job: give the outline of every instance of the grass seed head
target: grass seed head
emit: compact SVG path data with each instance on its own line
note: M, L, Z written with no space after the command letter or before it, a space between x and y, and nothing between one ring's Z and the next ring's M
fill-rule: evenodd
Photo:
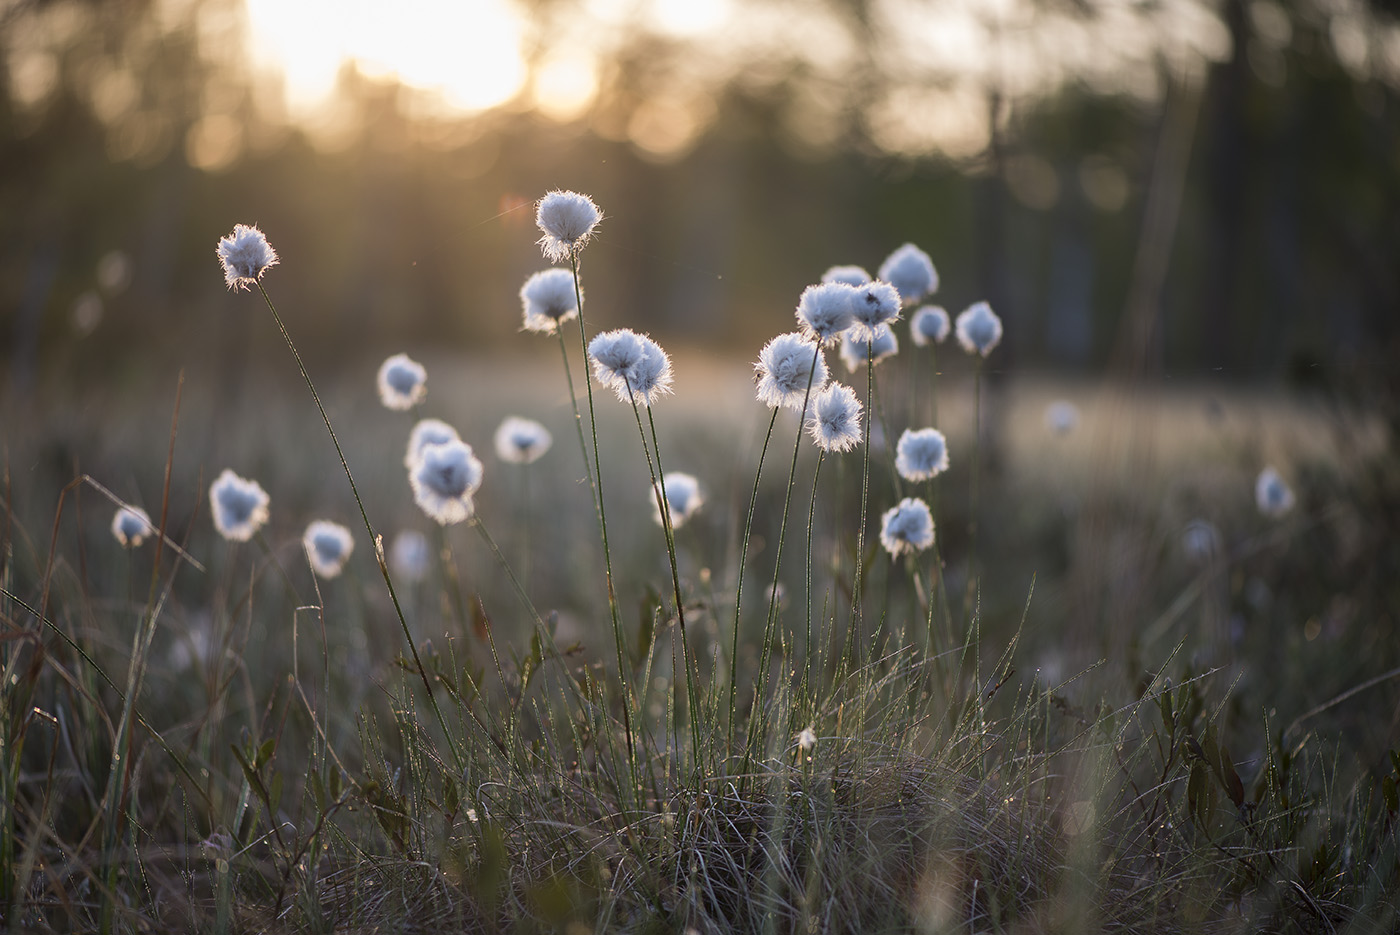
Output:
M255 226L236 224L231 234L220 239L215 252L223 267L226 285L231 289L247 289L258 281L267 269L279 263L279 258L261 230Z

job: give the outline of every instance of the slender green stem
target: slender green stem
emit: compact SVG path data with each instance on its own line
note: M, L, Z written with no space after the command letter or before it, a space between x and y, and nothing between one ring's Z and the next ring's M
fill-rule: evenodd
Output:
M392 581L384 554L381 537L377 535L368 517L361 497L336 434L300 355L272 301L259 281L257 286L293 356L331 437L355 499L363 522L375 551L382 577L409 647L414 663L427 692L428 699L455 759L459 772L465 772L465 764L460 751L452 739L438 704L432 684L424 667Z
M969 510L969 559L968 578L964 604L964 616L972 612L973 603L978 589L978 576L980 572L978 560L978 530L981 436L981 392L984 358L979 355L976 359L974 393L974 428Z
M729 695L728 702L729 712L727 750L732 751L734 735L737 681L737 662L741 624L741 604L745 567L762 471L780 407L774 407L762 448L756 472L748 510L746 517L737 573L737 581L735 595L735 614L730 661Z
M863 580L865 528L867 524L870 452L871 400L873 393L873 337L867 340L867 378L866 409L863 427L864 431L861 504L857 534L857 545L853 583L850 629L856 638L853 642L857 653L860 644L859 629L862 620L861 593Z
M808 708L806 716L812 716L810 709L814 708L815 688L812 683L812 675L814 651L813 630L813 535L820 469L823 463L825 452L820 450L814 472L809 511L806 546L806 630L803 651L806 658L803 687L811 691L810 698L804 690L804 702Z

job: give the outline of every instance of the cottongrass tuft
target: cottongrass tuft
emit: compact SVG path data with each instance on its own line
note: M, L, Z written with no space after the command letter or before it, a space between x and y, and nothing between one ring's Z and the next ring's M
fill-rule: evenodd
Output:
M916 430L905 430L897 442L895 468L903 478L912 482L928 480L947 470L949 466L949 458L945 435L936 429L927 428Z
M1255 487L1255 497L1258 508L1266 517L1279 518L1291 511L1295 504L1294 493L1282 478L1275 468L1271 466L1265 468L1258 476Z
M882 517L881 543L893 557L904 553L912 554L929 547L934 541L934 524L929 507L923 500L916 498L904 498L899 504L884 513Z
M414 583L420 582L426 578L430 566L431 552L427 539L422 533L415 530L405 530L398 533L392 541L388 558L390 566L396 577Z
M947 311L941 306L926 305L918 309L910 319L910 335L915 346L923 347L933 343L942 343L947 337L951 329L951 323Z
M912 243L906 243L892 252L878 269L878 278L897 289L904 305L912 304L937 291L939 284L939 278L929 255Z
M856 338L851 331L842 336L840 356L850 371L854 371L865 366L868 352L876 364L898 353L898 341L892 330L887 326L880 326L874 333L873 337L869 342L864 338Z
M819 448L827 451L846 452L860 443L862 406L852 388L838 383L832 383L814 397L806 428Z
M815 747L818 738L814 730L810 726L803 729L799 734L797 738L797 742L802 751L809 751Z
M533 273L525 282L519 293L523 307L523 330L547 334L553 333L561 323L576 317L579 311L578 300L582 289L576 290L573 273L567 269L557 267Z
M133 549L142 545L146 538L155 532L149 516L142 508L130 505L124 505L116 511L112 521L111 530L118 543L125 548Z
M830 282L808 286L801 294L795 315L802 332L810 339L823 346L827 346L835 342L854 323L854 304L858 295L857 287L841 282Z
M544 236L538 242L546 258L556 263L566 260L573 251L584 246L603 217L602 213L589 196L574 192L557 190L548 193L538 202L536 222Z
M350 530L344 526L327 520L315 520L306 527L302 542L314 574L330 580L340 575L353 551L354 543Z
M1047 405L1044 415L1044 423L1051 432L1057 435L1066 435L1075 429L1080 419L1078 408L1072 403L1067 400L1056 400Z
M868 340L899 317L901 302L899 293L889 283L877 281L858 287L858 295L852 302L854 323L846 334L856 340Z
M1002 323L986 301L981 301L974 304L957 316L956 329L958 341L968 354L979 354L985 358L999 343L1003 334Z
M210 497L213 521L219 534L229 541L244 542L249 541L269 519L269 496L256 481L240 477L230 469L225 469L210 487Z
M428 445L422 450L416 463L410 470L409 477L416 503L429 517L444 526L463 522L474 514L473 495L482 482L483 472L482 464L474 455L470 446L459 440L453 440L440 444Z
M428 446L459 440L459 434L452 426L441 420L430 418L417 422L411 431L404 459L405 468L412 469L424 449Z
M378 369L377 386L382 404L391 410L406 411L421 403L426 397L426 371L424 367L404 354L400 353L387 358Z
M1222 538L1216 526L1205 519L1194 519L1185 526L1181 538L1181 546L1184 553L1190 561L1201 563L1208 561L1221 552Z
M863 267L855 265L836 265L829 268L821 277L821 283L842 283L854 286L861 286L870 282L872 277Z
M279 263L279 258L261 230L255 226L236 224L231 234L220 239L215 252L223 267L226 285L231 289L247 289L258 281L267 269Z
M670 360L658 344L649 337L627 329L618 329L597 334L588 344L588 354L593 363L595 377L599 383L615 392L620 400L651 406L657 396L671 392L673 377Z
M777 335L764 346L755 365L757 400L768 406L799 410L810 393L814 394L820 391L828 379L827 365L817 345L798 332Z
M678 528L693 515L704 503L698 480L691 474L680 472L669 472L663 478L661 484L670 513L672 528ZM654 518L658 525L664 525L659 505L653 495Z
M494 445L497 455L501 460L509 463L526 464L532 463L544 454L552 445L552 435L541 423L533 420L512 416L503 420L494 436Z

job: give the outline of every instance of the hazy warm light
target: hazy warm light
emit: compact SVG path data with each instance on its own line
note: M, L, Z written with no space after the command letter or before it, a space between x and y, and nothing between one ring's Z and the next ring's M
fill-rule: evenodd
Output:
M368 76L396 79L405 85L437 94L447 110L480 111L512 99L524 85L527 70L520 53L522 22L506 0L245 0L249 23L249 48L259 66L274 69L284 75L287 104L294 115L304 115L322 106L334 90L338 71L349 63Z
M592 103L598 88L597 66L592 57L581 53L563 53L550 56L537 65L534 77L533 92L535 105L540 112L555 120L566 121L579 117Z

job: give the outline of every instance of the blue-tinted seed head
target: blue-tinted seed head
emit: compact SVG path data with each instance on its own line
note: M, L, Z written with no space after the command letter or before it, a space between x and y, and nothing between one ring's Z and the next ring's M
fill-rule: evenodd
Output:
M304 532L303 543L309 562L315 574L326 579L335 578L341 573L353 550L354 542L351 533L345 526L327 520L318 520L310 523Z
M241 542L250 540L268 520L270 498L256 481L244 479L226 468L210 487L211 514L217 531L227 540Z
M891 253L879 268L878 279L891 284L897 289L904 305L912 304L937 291L939 284L938 276L929 255L911 243L906 243Z
M947 470L949 465L949 459L945 435L936 429L927 428L918 430L905 430L898 441L896 451L896 469L903 478L914 482L927 480Z
M426 371L424 367L404 354L396 354L385 360L379 369L377 376L377 386L382 404L391 410L407 411L422 402L426 396Z
M812 340L824 346L834 343L854 322L854 304L857 294L857 288L839 281L808 286L800 297L796 312L797 321L803 333Z
M840 356L851 372L865 366L868 354L876 364L898 353L898 342L892 330L887 326L880 326L875 330L873 339L869 340L855 338L853 329L842 336Z
M537 225L543 234L539 243L546 258L557 263L567 260L572 252L583 247L603 217L602 213L589 196L570 191L554 191L545 195L537 205Z
M828 380L827 366L819 347L799 333L787 333L774 338L760 351L759 361L755 364L756 394L758 400L768 406L799 410L808 394L817 394Z
M947 337L951 329L950 318L945 309L939 306L928 305L920 308L913 315L910 321L910 335L915 346L922 347L927 346L931 343L942 343Z
M932 546L934 538L934 525L929 507L923 500L915 498L904 498L898 505L885 512L882 517L881 543L893 557L905 553L912 554Z
M220 239L215 252L222 265L228 289L247 289L258 281L267 269L279 263L279 258L263 233L255 226L237 224L231 234Z
M978 354L985 358L999 343L1003 334L1001 321L986 301L975 303L957 317L956 324L956 331L959 342L965 351L970 354Z
M532 274L523 285L520 292L523 308L523 330L544 333L553 333L563 322L576 317L579 311L578 300L580 293L576 293L574 277L569 269L553 268Z
M142 508L130 505L124 505L117 510L114 516L111 529L113 535L123 548L136 548L143 544L146 537L153 535L155 531L148 514Z
M855 447L861 441L861 421L862 407L852 389L839 383L831 383L812 400L810 414L807 421L807 429L817 446L827 451L844 452Z
M483 473L481 462L474 456L471 448L458 439L440 444L427 445L422 450L416 463L410 468L409 477L416 504L430 517L442 526L462 522L471 517L474 511L473 495L481 484Z

